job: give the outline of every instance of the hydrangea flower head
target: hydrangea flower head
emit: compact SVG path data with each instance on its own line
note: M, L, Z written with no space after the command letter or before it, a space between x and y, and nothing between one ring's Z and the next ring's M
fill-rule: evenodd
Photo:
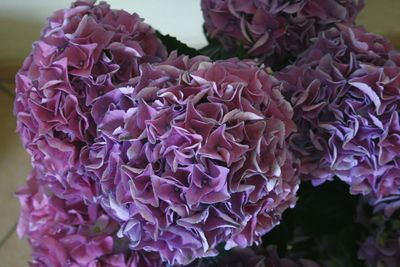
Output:
M224 242L227 248L238 246L245 247L254 243L259 244L262 236L279 223L283 211L294 204L298 183L298 164L289 151L286 139L295 129L291 107L274 86L276 81L253 62L234 59L212 62L206 57L189 58L172 54L165 62L140 65L140 75L128 85L114 89L98 99L92 110L92 116L98 127L99 136L94 143L83 148L80 160L89 176L96 177L102 190L102 205L121 225L120 235L128 237L132 248L159 252L164 260L172 264L186 264L197 258L216 255L216 247Z
M382 203L376 205L372 213L371 211L367 212L366 203L371 202L367 197L360 200L360 207L357 213L357 220L368 230L368 234L361 244L358 253L359 258L365 261L365 266L370 267L380 266L393 267L400 265L400 215L397 203L397 208L395 211L391 205L389 199L386 199L385 209L382 208Z
M103 2L95 6L95 1L77 1L69 8L55 12L53 16L49 18L48 25L44 28L38 41L34 42L32 52L26 59L16 78L16 88L15 111L17 118L18 131L21 136L23 143L31 155L34 164L46 171L56 174L62 174L70 169L75 169L81 148L92 141L96 135L96 127L90 113L93 104L97 98L139 74L138 64L145 62L154 62L166 58L166 50L157 38L153 29L148 25L136 14L113 10Z
M275 69L303 51L310 45L310 39L317 36L320 32L340 23L351 25L364 4L364 0L300 0L296 1L276 0L201 0L202 8L205 21L205 27L208 35L219 40L227 50L231 49L237 46L244 46L250 55L256 57Z
M381 37L367 32L362 28L353 28L342 25L323 33L315 40L313 45L301 56L293 66L289 66L276 76L282 81L282 92L292 104L294 109L294 119L299 129L291 138L291 147L302 161L301 170L304 179L312 179L316 185L336 176L350 185L352 194L372 194L374 198L379 199L392 195L398 195L400 187L399 170L399 128L400 69L397 65L397 53L393 52L391 44Z
M57 267L67 266L76 267L93 267L97 266L122 267L158 267L162 265L160 258L157 254L130 250L126 239L116 237L119 225L110 218L98 204L87 204L82 201L77 201L69 199L62 199L52 194L44 187L39 184L41 172L37 170L33 170L28 178L27 184L17 192L21 205L21 213L17 228L17 232L21 238L27 236L32 249L32 257L31 266L40 267L46 266Z

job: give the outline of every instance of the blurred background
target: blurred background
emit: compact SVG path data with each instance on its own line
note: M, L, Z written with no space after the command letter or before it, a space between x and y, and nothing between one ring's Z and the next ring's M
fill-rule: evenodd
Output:
M38 38L40 30L46 22L46 18L55 10L70 6L71 0L0 0L0 117L0 267L25 267L29 258L29 248L25 241L19 241L15 233L15 227L19 212L19 205L13 194L17 187L22 184L30 168L29 160L21 145L18 137L15 132L15 124L12 109L14 94L14 77L16 72L24 59L30 51L32 42ZM124 9L131 12L136 12L155 28L165 34L167 33L194 47L199 48L207 44L202 32L202 18L199 0L108 0L112 7L116 9ZM370 31L386 36L400 49L400 0L366 0L366 6L357 23L363 25Z

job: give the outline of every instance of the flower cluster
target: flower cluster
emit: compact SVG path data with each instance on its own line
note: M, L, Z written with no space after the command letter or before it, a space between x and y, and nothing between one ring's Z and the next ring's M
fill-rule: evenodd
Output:
M399 266L400 262L400 214L398 210L397 211L388 213L387 210L379 208L375 208L373 212L368 212L367 205L368 200L364 198L359 204L359 208L357 214L357 218L360 224L362 225L368 230L369 234L362 243L358 252L359 258L365 261L365 266L372 267L380 266L391 267Z
M392 233L388 233L385 227L384 226L373 235L366 239L364 243L361 246L359 253L361 259L365 260L367 267L374 267L378 266L391 267L395 267L399 266L400 260L400 233L399 229Z
M380 199L376 199L371 196L365 197L365 200L369 202L370 205L374 207L374 212L377 213L381 213L388 218L391 218L396 212L400 210L400 195L393 194L386 197L384 197Z
M300 0L296 1L276 0L201 0L207 34L212 38L217 38L223 45L228 50L238 46L244 46L250 55L258 58L269 66L277 68L306 49L310 44L310 40L318 35L318 33L340 23L351 25L364 4L364 0Z
M273 88L275 81L252 61L232 60L212 62L206 57L189 58L185 56L177 56L173 53L164 63L140 65L140 76L128 85L114 89L98 99L91 112L99 133L94 143L83 148L80 159L81 165L85 167L86 174L100 181L102 192L101 205L122 225L120 235L129 238L131 248L159 252L162 258L170 263L186 264L199 257L214 256L218 245L226 242L225 249L237 246L245 247L254 243L259 244L262 236L280 222L282 211L295 204L295 196L298 186L298 166L288 149L286 139L295 129L290 105L283 98L278 90Z
M157 254L140 251L130 251L127 239L117 238L118 224L114 221L96 204L86 204L81 200L69 199L65 200L45 191L45 187L39 185L41 171L33 170L28 178L27 185L17 192L21 205L21 215L18 223L17 230L20 237L27 236L32 248L32 259L31 266L43 266L60 267L64 266L79 267L93 267L97 266L118 267L161 267L161 260Z
M16 78L16 90L15 109L18 125L18 131L26 148L31 155L33 163L39 168L56 175L60 175L71 169L77 169L77 162L81 148L88 143L92 142L96 135L96 127L90 113L93 104L98 97L135 77L139 74L138 65L144 62L155 62L165 58L167 53L164 47L157 38L153 29L148 25L136 14L112 10L105 2L95 6L95 1L76 1L71 8L58 11L50 18L47 26L42 32L40 39L34 43L32 52L25 61Z
M400 189L399 146L400 127L399 122L400 78L398 74L400 69L397 65L397 53L391 52L392 47L388 41L361 28L351 28L341 25L340 27L321 33L314 43L297 61L293 66L289 66L275 76L282 81L281 90L294 107L294 119L299 129L298 133L293 134L290 141L292 149L301 160L301 171L303 179L312 179L316 185L336 176L350 185L352 194L371 194L378 199L394 194L398 194Z
M201 0L207 34L220 41L229 55L238 48L244 48L255 60L230 59L213 61L206 55L189 58L180 52L197 55L197 51L172 38L158 34L168 47L175 47L177 51L167 51L155 31L136 14L113 10L105 3L96 4L94 0L77 0L71 7L54 13L16 77L15 113L17 117L17 129L24 145L31 156L33 168L26 185L17 192L22 208L17 230L20 237L26 236L32 248L32 266L115 267L188 266L248 266L319 267L315 261L281 258L273 247L246 248L261 244L263 236L280 223L284 211L295 206L300 179L318 185L336 177L350 185L350 191L374 206L375 214L385 213L386 218L376 216L363 225L373 233L364 243L358 255L372 265L399 266L400 148L400 55L387 40L353 24L364 3L363 0ZM320 224L325 213L315 212L314 200L323 195L324 200L330 200L324 189L309 187L323 194L305 188L301 192L298 210L288 215L289 220L277 233L287 231L278 242L279 250L288 248L286 257L313 256L322 263L330 260L311 253L304 253L304 245L311 244L325 232L312 225L305 210L311 210ZM344 214L352 213L356 203L347 193L347 184L331 188L346 193L347 198L339 203L350 203ZM355 249L346 246L345 262L358 262ZM339 236L356 227L352 220L344 220ZM212 45L199 51L216 56ZM337 224L342 213L335 217L327 216L332 224ZM326 213L331 214L338 210L327 206ZM269 75L270 68L282 70ZM330 231L324 238L331 239ZM362 230L353 237L362 236Z

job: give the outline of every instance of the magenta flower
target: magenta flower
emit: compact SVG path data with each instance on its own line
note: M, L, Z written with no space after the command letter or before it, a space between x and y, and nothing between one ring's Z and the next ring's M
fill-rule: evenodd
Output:
M315 184L319 184L336 176L350 185L352 194L371 194L377 199L399 194L400 185L399 152L399 104L400 96L399 91L400 79L398 74L400 70L396 65L396 56L390 43L381 37L367 32L361 28L353 28L341 26L322 33L313 44L297 61L294 66L290 66L276 75L282 82L282 91L294 108L294 119L300 131L291 136L291 148L302 161L301 172L304 179L312 179Z
M148 25L136 14L113 10L105 3L94 5L95 1L76 1L71 8L58 11L50 18L47 26L42 32L40 39L34 43L32 53L28 56L16 77L17 84L15 105L18 127L23 143L29 152L35 165L44 170L53 174L62 174L69 170L78 168L76 164L82 147L92 142L96 135L96 126L90 113L92 107L97 98L118 86L127 82L139 74L138 65L144 62L155 62L166 57L166 50L157 38L153 29Z
M147 267L152 266L157 267L161 265L160 259L157 254L140 251L130 251L127 240L116 236L119 226L96 204L87 204L82 201L73 199L69 200L61 199L50 193L46 193L45 187L41 187L38 183L42 174L37 170L33 170L29 177L26 185L17 192L21 205L21 215L16 229L20 237L27 236L32 249L32 259L31 266L43 266L60 267L64 266L83 267L108 266L113 267Z
M244 247L261 242L261 237L279 223L283 211L295 203L295 196L298 186L298 165L289 152L286 139L295 129L291 107L273 85L277 82L253 62L234 59L214 63L204 57L189 58L172 54L167 61L156 64L141 64L140 70L141 75L125 86L113 90L100 97L93 106L91 114L98 127L99 138L82 150L80 161L85 168L85 174L99 181L102 192L102 206L122 225L119 234L129 239L131 248L159 252L164 260L172 264L186 264L197 258L217 255L216 246L226 242L226 249L237 246Z
M295 57L307 48L310 44L310 40L318 35L318 33L340 23L351 25L364 5L364 0L301 0L297 1L275 0L202 0L201 2L207 33L210 37L218 39L227 50L232 49L238 46L243 46L251 56L258 58L269 66L278 68L289 59Z

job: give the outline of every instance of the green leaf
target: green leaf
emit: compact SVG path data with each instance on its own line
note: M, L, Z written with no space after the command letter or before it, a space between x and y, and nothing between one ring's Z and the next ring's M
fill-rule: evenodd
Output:
M268 233L263 238L263 246L265 247L271 244L277 245L280 254L288 257L299 258L306 258L320 262L322 266L331 267L335 267L350 266L354 267L363 266L362 262L358 260L357 254L359 245L365 230L363 226L355 222L355 218L359 196L352 196L347 185L339 181L327 182L321 186L315 187L306 181L302 183L298 194L299 198L298 202L295 208L285 212L281 224Z
M209 57L213 60L221 60L235 57L241 59L245 59L252 58L247 54L247 50L242 46L237 46L230 50L226 50L216 39L208 39L209 43L208 45L200 49L199 52L201 54Z
M156 31L157 36L166 47L168 52L177 51L178 55L186 55L192 57L196 56L201 54L194 48L190 47L186 44L178 40L177 38L170 35L169 34L165 35L162 34L158 31Z

